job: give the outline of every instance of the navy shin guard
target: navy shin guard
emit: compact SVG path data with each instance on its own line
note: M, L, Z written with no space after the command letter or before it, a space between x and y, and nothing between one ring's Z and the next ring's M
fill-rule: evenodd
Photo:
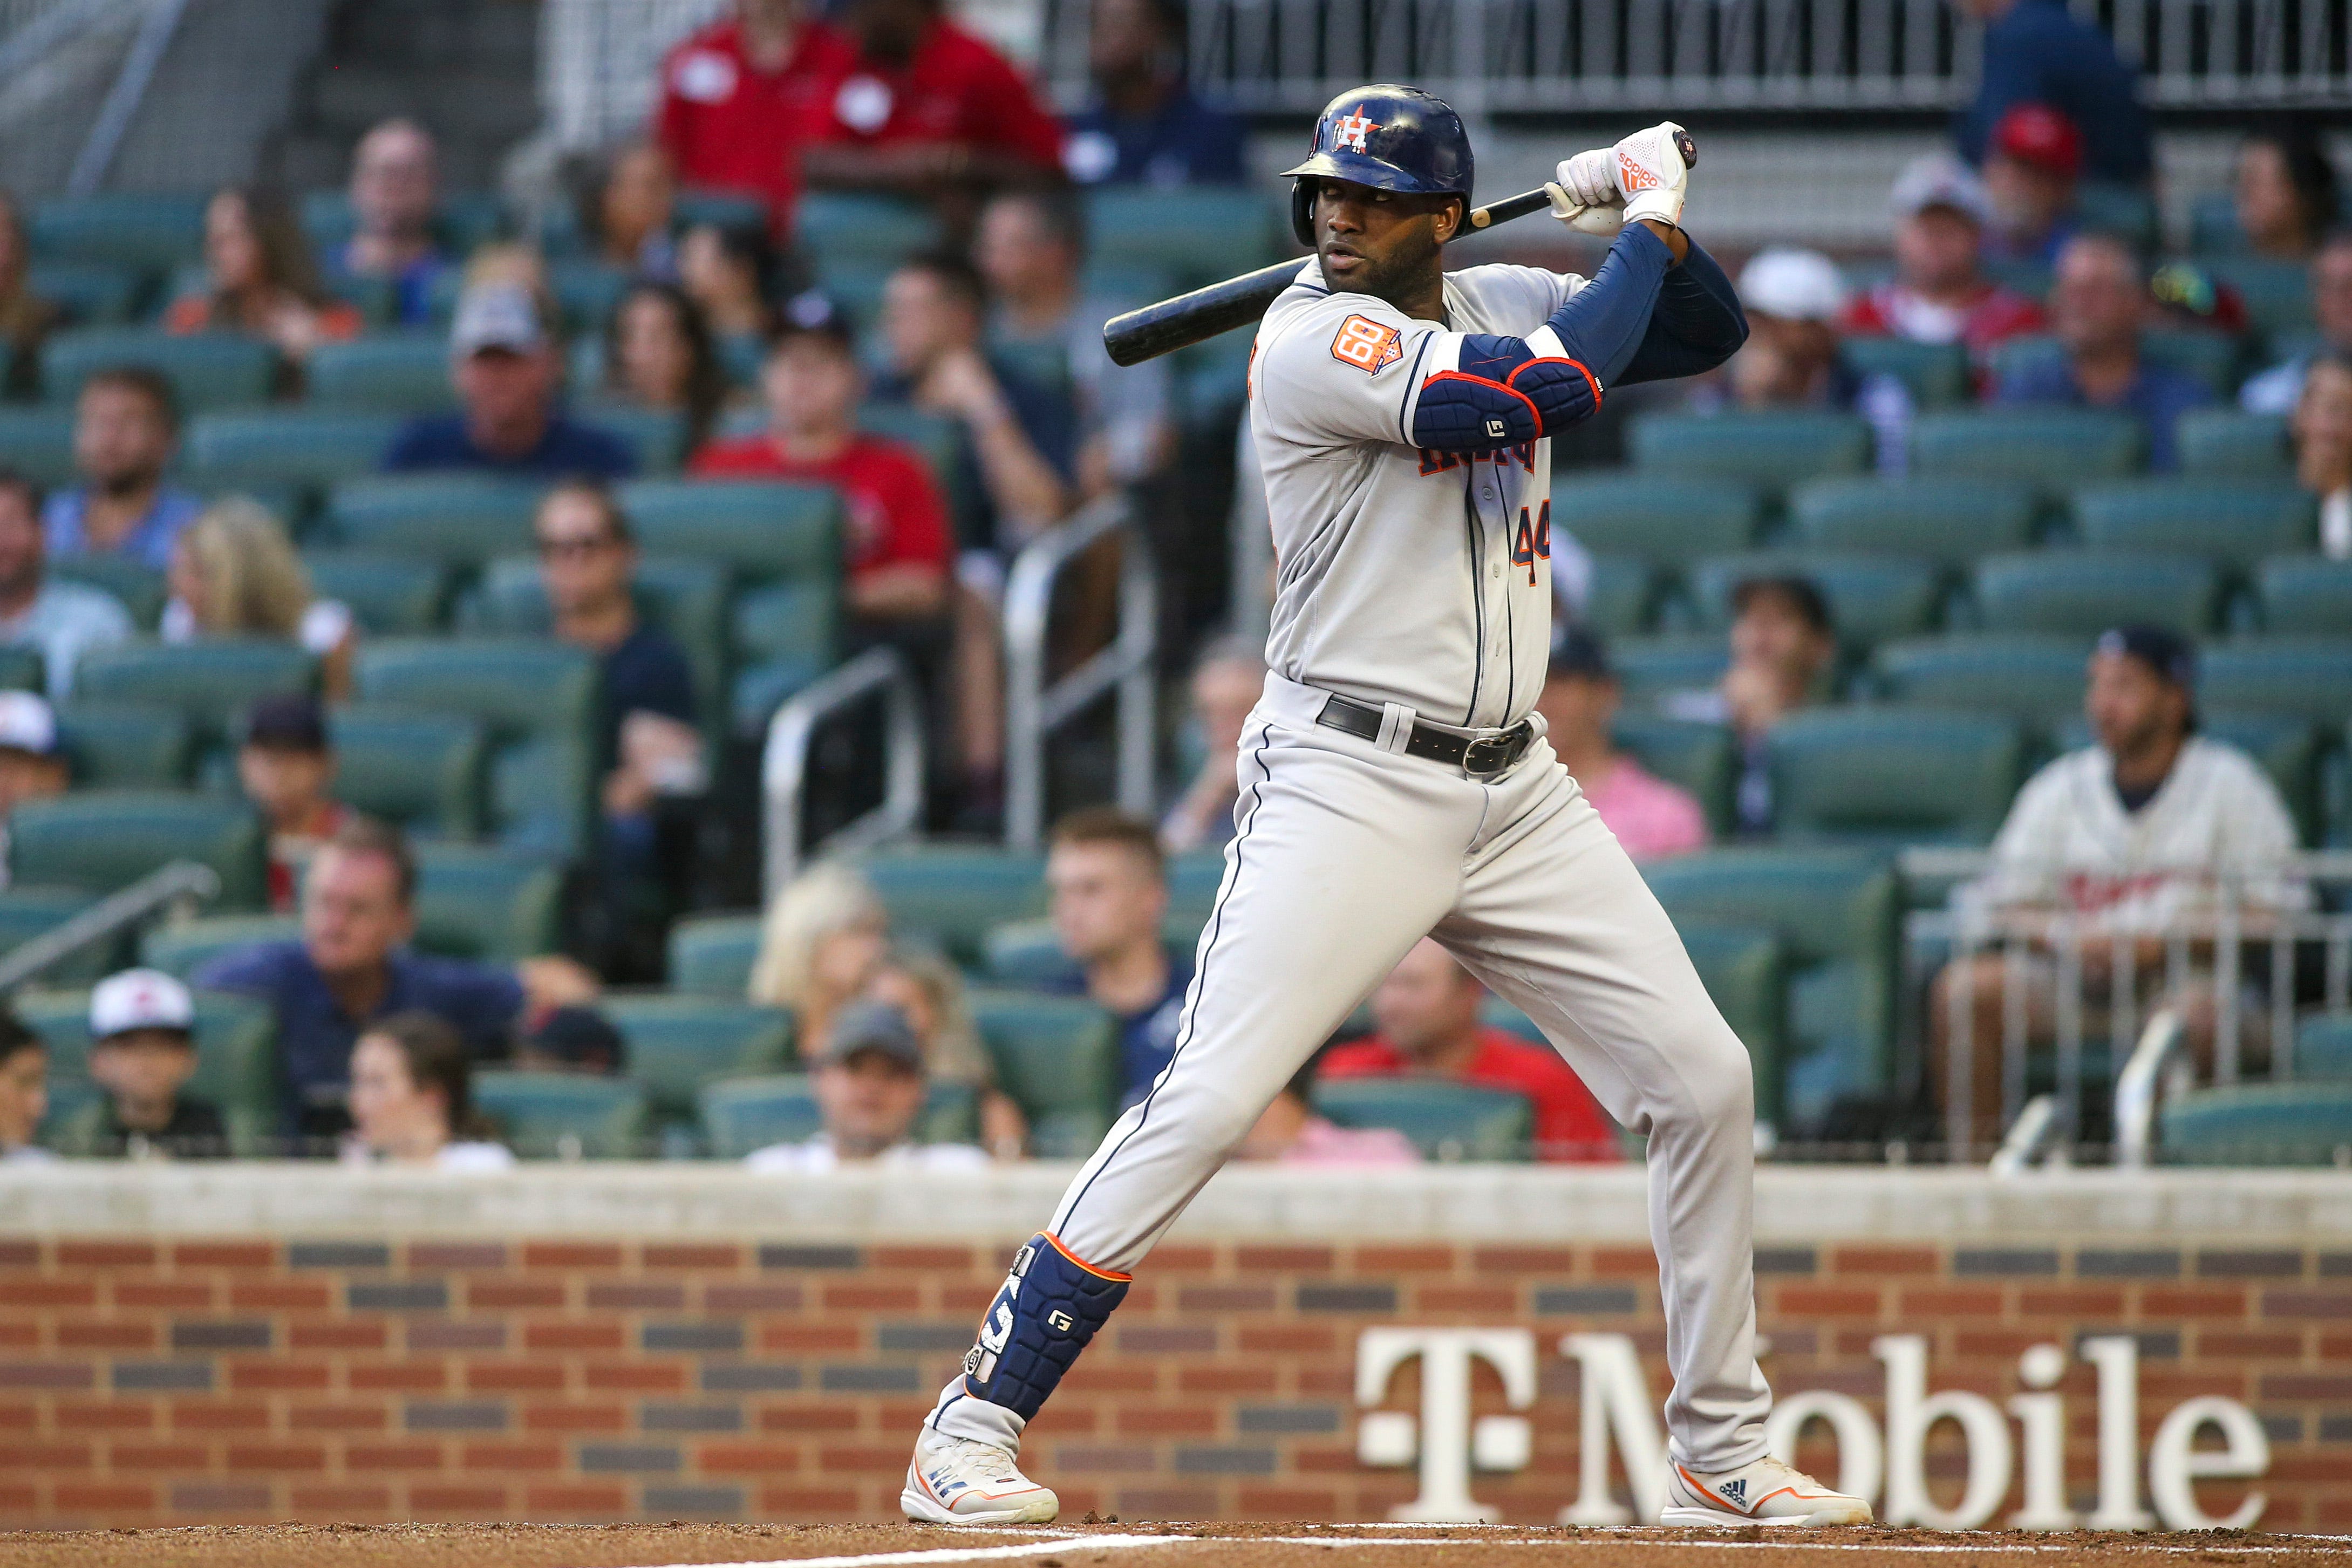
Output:
M1066 1252L1050 1236L1040 1234L1023 1246L983 1321L977 1342L964 1360L965 1389L971 1396L1010 1409L1025 1420L1033 1418L1082 1351L1128 1291L1131 1277L1089 1268Z

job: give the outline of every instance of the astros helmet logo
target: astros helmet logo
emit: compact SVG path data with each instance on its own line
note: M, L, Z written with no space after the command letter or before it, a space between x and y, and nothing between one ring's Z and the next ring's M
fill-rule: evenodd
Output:
M1334 150L1367 151L1367 136L1370 132L1380 129L1380 124L1366 118L1360 106L1354 112L1334 122Z

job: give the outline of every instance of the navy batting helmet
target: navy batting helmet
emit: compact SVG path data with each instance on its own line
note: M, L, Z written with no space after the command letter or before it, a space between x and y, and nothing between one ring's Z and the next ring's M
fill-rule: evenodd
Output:
M1437 97L1408 86L1378 83L1356 89L1332 99L1318 120L1310 157L1285 174L1296 179L1291 210L1294 231L1301 245L1314 246L1310 178L1333 178L1389 191L1461 195L1466 208L1473 186L1474 161L1468 136L1458 113Z

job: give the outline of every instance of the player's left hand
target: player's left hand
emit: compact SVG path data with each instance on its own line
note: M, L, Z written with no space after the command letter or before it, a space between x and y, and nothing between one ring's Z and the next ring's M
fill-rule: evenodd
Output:
M1615 178L1614 149L1591 149L1558 163L1555 181L1545 185L1554 217L1577 231L1602 237L1613 237L1624 225L1624 208Z

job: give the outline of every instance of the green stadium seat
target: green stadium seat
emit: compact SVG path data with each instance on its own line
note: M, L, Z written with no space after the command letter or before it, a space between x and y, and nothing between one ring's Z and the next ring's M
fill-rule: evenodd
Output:
M347 342L320 343L314 348L305 365L305 393L311 405L404 415L448 407L455 402L446 335L438 331L415 331L368 334Z
M197 1064L188 1089L221 1109L233 1151L245 1155L269 1152L279 1128L280 1093L272 1013L265 1002L247 996L200 991L194 995ZM86 990L37 990L19 993L12 1001L13 1010L47 1046L51 1078L68 1083L87 1083L90 1037L88 1024L89 994Z
M1580 618L1583 624L1604 638L1641 635L1652 629L1661 592L1661 572L1645 560L1631 555L1611 553L1593 555L1591 578Z
M621 486L619 497L639 544L647 553L695 556L724 563L748 584L766 584L787 578L830 577L840 572L841 501L829 487L782 482L646 479Z
M606 430L621 439L635 457L638 472L649 475L675 475L685 458L688 431L686 417L677 412L594 401L576 407L572 413L582 422Z
M1702 629L1727 630L1734 617L1731 595L1741 581L1768 576L1798 576L1813 583L1827 602L1840 640L1849 647L1866 648L1885 640L1929 631L1937 621L1943 584L1933 563L1896 555L1802 551L1779 551L1710 557L1698 562L1689 575L1691 591Z
M1631 556L1655 566L1676 569L1692 557L1747 549L1754 543L1761 521L1761 508L1753 488L1728 479L1594 468L1555 474L1552 488L1556 522L1595 553Z
M548 265L548 283L566 324L576 333L601 331L632 282L629 272L602 260L583 258L552 259Z
M1643 874L1679 927L1730 927L1771 931L1779 939L1788 974L1789 1020L1781 1103L1783 1115L1799 1127L1816 1126L1839 1094L1883 1090L1892 1086L1899 948L1899 879L1885 855L1862 848L1762 847L1721 849L1643 865Z
M1121 1093L1119 1053L1112 1018L1085 998L1042 996L1015 992L975 991L970 996L974 1020L995 1067L998 1084L1029 1118L1031 1151L1043 1157L1080 1158L1092 1152L1114 1119Z
M2046 728L2081 712L2090 639L2044 636L1985 636L1965 635L1900 642L1881 647L1874 653L1872 666L1875 686L1884 696L1897 701L1998 714Z
M764 227L770 220L767 206L761 198L736 192L689 187L679 191L673 207L675 224L681 230L703 224L711 224L722 227Z
M1986 844L1999 828L2023 773L2024 742L2017 725L2000 717L1902 705L1802 710L1785 718L1767 736L1779 836L1784 840L1902 845L1914 843Z
M2147 191L2137 186L2093 177L2083 181L2076 193L2077 219L2084 229L2116 236L2141 252L2154 250L2160 237L2160 217L2155 203Z
M1421 1077L1318 1079L1310 1093L1315 1109L1332 1121L1348 1128L1386 1127L1405 1134L1427 1159L1444 1162L1525 1162L1530 1157L1533 1136L1533 1104L1517 1092Z
M27 940L48 932L88 908L94 900L93 894L79 889L23 886L0 889L0 953L12 952ZM119 938L92 942L43 971L37 979L47 985L88 984L121 967L121 943Z
M345 604L363 632L373 636L413 636L432 632L441 626L450 584L450 573L436 561L375 552L337 549L304 552L303 562L316 595Z
M980 962L988 931L1008 919L1045 913L1046 894L1042 857L986 846L940 842L888 850L861 859L857 867L885 903L895 935L934 943L968 967Z
M2214 626L2221 587L2214 567L2193 557L2085 552L2044 552L1988 556L1974 572L1973 595L1981 625L1985 630L2093 637L2115 626L2135 622L2161 624L2190 636L2203 633Z
M869 272L885 272L901 260L940 244L940 233L936 216L925 206L887 195L814 191L803 195L793 211L795 238L829 268L845 266Z
M2264 555L2309 548L2315 536L2316 501L2291 482L2264 483L2241 479L2192 479L2172 477L2087 487L2072 493L2071 508L2082 542L2097 550L2197 554L2231 565L2249 566Z
M2148 363L2197 378L2218 399L2235 390L2242 351L2236 338L2215 332L2164 330L2143 332L2141 342L2142 355ZM2065 350L2054 335L2031 334L2010 338L1995 347L1990 356L1991 372L1997 384L2024 372L2053 372L2064 363Z
M76 699L91 703L127 702L175 709L188 720L202 744L216 743L230 737L240 714L266 696L314 689L318 674L316 658L294 642L263 638L210 638L179 645L142 641L89 650L75 667Z
M835 666L840 596L834 583L808 580L751 590L738 597L731 618L733 650L744 667L733 684L730 702L734 723L740 732L758 732L785 700Z
M2295 1079L2352 1079L2352 1013L2307 1016L2298 1023L2294 1042L2293 1074Z
M2273 339L2310 331L2315 324L2310 289L2310 267L2304 261L2242 254L2211 257L2203 261L2215 276L2238 292L2255 331Z
M38 694L47 692L46 660L39 648L27 645L0 645L0 690L21 690Z
M992 984L1030 990L1063 991L1083 986L1083 971L1066 955L1050 920L1041 917L1007 921L991 929L984 941L981 970ZM1204 910L1171 908L1160 925L1163 943L1188 955L1194 952L1207 918Z
M1788 502L1793 542L1822 550L1885 552L1963 566L1990 552L2024 549L2032 543L2038 502L2032 486L1985 479L1849 478L1813 480L1792 490Z
M84 788L178 788L189 783L195 735L187 715L170 708L134 702L92 702L77 700L65 705L58 715L62 752L69 759L75 785Z
M1777 489L1826 475L1864 473L1873 466L1874 443L1871 426L1861 416L1836 413L1774 412L1642 416L1630 422L1627 447L1636 468L1661 471L1681 478L1717 477Z
M453 957L509 963L557 951L562 913L563 871L561 863L548 858L493 847L436 842L417 844L416 944L422 949Z
M1630 706L1652 705L1670 693L1711 687L1719 679L1729 662L1727 641L1720 635L1624 638L1610 647L1610 658Z
M2346 635L2352 630L2352 563L2300 553L2263 562L2256 571L2255 579L2264 629L2273 635Z
M94 790L23 803L11 814L9 855L12 880L114 892L174 860L188 859L210 866L221 878L220 908L229 910L255 908L267 900L265 842L260 822L242 803L165 791Z
M50 336L42 348L42 385L45 400L54 404L72 403L89 375L103 369L133 364L153 368L171 383L181 411L187 413L266 402L276 387L280 363L275 348L265 342L229 332L176 335L144 329L100 327L72 330Z
M670 985L677 992L707 996L741 997L747 994L750 977L758 954L762 926L761 917L755 913L741 915L710 915L684 918L673 924L668 938L668 971Z
M465 716L401 708L362 705L339 707L330 716L337 763L334 796L366 816L398 824L410 833L464 839L482 832L485 812L487 743L481 723Z
M63 487L77 479L73 451L74 411L69 407L52 405L0 406L0 464L16 470L47 488Z
M1183 288L1202 286L1276 260L1285 252L1275 228L1276 210L1257 190L1236 186L1199 185L1177 188L1104 186L1088 193L1088 247L1095 265L1154 268L1176 273Z
M643 1154L647 1125L648 1096L645 1086L628 1079L564 1073L495 1070L476 1073L471 1085L475 1107L497 1127L501 1140L521 1159L628 1159Z
M121 191L50 199L35 205L26 226L32 249L40 259L108 262L146 272L160 272L201 258L206 195L195 194Z
M111 594L122 603L139 626L151 629L156 625L167 598L167 585L163 573L134 560L113 554L83 554L48 559L47 574L62 580L82 583Z
M185 443L184 474L190 483L211 490L256 480L320 488L375 472L396 431L399 422L389 415L334 408L289 407L201 415L190 424Z
M2352 1080L2318 1080L2286 1083L2242 1084L2195 1090L2160 1108L2158 1142L2166 1163L2194 1166L2342 1166L2352 1154Z
M1188 852L1170 858L1166 866L1170 900L1168 921L1174 929L1190 929L1183 944L1189 949L1211 916L1223 879L1225 861L1222 849Z
M2237 639L2214 644L2200 652L2197 695L2200 706L2221 710L2295 715L2333 728L2342 724L2352 707L2352 627L2335 637L2276 637Z
M697 691L708 715L714 716L722 705L730 626L730 582L724 565L693 557L650 555L641 558L635 579L635 599L644 617L677 639L689 658ZM461 608L460 629L480 635L545 637L553 625L536 556L499 558L488 563L478 588Z
M1779 936L1769 929L1690 923L1678 927L1685 946L1713 1002L1750 1054L1759 1121L1777 1125L1781 1118L1788 1025L1787 967Z
M26 270L26 283L32 294L58 307L68 322L76 326L115 325L130 321L146 284L140 269L105 261L35 261Z
M2033 405L1923 415L1912 424L1910 472L1922 478L1954 478L2021 481L2058 488L2101 477L2122 477L2139 469L2146 441L2140 425L2129 415L2096 410Z
M345 547L451 563L477 564L496 556L532 549L531 521L543 487L530 482L458 472L377 477L346 481L333 488L324 520L329 539Z
M264 943L299 940L301 930L299 916L273 914L205 915L167 922L148 930L138 944L139 963L187 981L213 960L224 954Z
M1841 345L1842 357L1853 371L1865 377L1886 375L1901 382L1917 409L1933 409L1968 403L1972 394L1972 370L1966 346L1958 342L1930 343L1896 336L1854 336L1846 337Z
M2053 268L2048 262L2032 258L1989 258L1985 260L1984 272L1990 279L2001 287L2024 295L2039 302L2046 301L2053 285Z
M697 1096L703 1142L712 1158L738 1161L760 1149L777 1144L804 1142L822 1130L822 1116L808 1079L800 1074L773 1074L721 1080L702 1086Z
M691 1119L698 1093L707 1085L724 1079L780 1072L793 1063L793 1019L789 1012L737 1000L664 994L613 994L601 998L597 1005L626 1041L626 1073L646 1087L656 1117Z
M1616 745L1630 753L1648 771L1693 793L1705 809L1711 830L1719 836L1731 832L1734 819L1734 798L1738 770L1737 742L1727 725L1682 720L1635 711L1622 711L1612 726Z
M2286 480L2293 477L2293 463L2284 418L2277 415L2251 414L2227 407L2186 410L2176 423L2175 435L2182 476L2189 478L2234 478Z
M968 459L969 437L961 419L906 404L870 402L860 406L857 417L861 430L913 446L923 457L946 496L960 534L971 534L982 500L973 482L973 467ZM763 415L753 429L765 427Z

